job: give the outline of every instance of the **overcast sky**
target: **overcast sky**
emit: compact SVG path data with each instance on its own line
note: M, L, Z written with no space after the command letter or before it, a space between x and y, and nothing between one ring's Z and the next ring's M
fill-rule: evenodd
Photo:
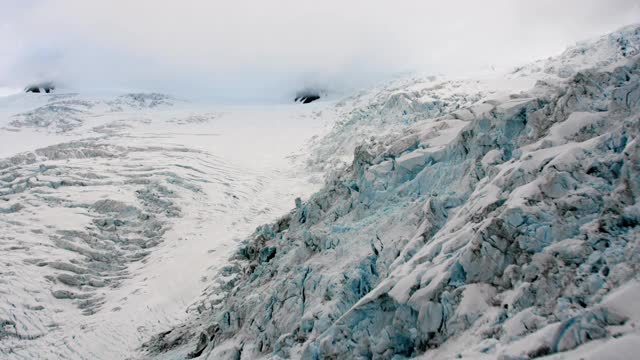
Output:
M555 54L577 41L600 35L640 20L640 1L636 0L433 0L320 0L314 1L296 0L0 0L0 87L21 87L33 80L54 79L74 88L119 88L163 91L178 94L203 94L222 100L244 100L284 96L307 83L322 82L332 87L355 86L407 71L446 73L466 71L494 66L511 66Z

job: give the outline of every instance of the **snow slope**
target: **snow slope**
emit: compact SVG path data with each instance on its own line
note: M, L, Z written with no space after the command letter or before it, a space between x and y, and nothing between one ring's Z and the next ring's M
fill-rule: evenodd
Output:
M331 122L332 112L318 113L324 104L253 107L227 107L194 104L162 94L23 94L0 98L0 313L0 359L121 359L133 356L144 340L186 318L184 312L237 247L237 242L258 225L268 221L293 206L295 197L308 195L320 186L295 160L309 137L322 132Z
M632 26L592 41L576 45L561 55L502 74L471 79L410 78L359 94L336 105L339 119L334 129L312 142L313 153L307 158L307 167L330 172L324 188L273 223L260 226L238 249L205 291L185 322L154 337L144 345L145 357L226 359L283 358L320 359L487 358L515 359L540 358L625 358L639 350L638 313L640 226L640 26Z

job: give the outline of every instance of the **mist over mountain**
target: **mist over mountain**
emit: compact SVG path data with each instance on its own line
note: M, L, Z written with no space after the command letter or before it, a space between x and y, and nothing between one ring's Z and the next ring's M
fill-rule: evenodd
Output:
M561 51L568 44L613 30L640 17L640 6L632 0L544 1L519 1L493 0L486 2L405 1L392 3L387 1L349 2L340 1L304 2L288 0L242 3L196 0L178 2L142 0L134 2L121 0L98 2L74 0L30 0L4 3L0 21L0 87L23 88L26 83L53 80L74 89L121 89L157 91L229 101L283 100L309 82L320 82L335 91L365 87L407 71L417 71L432 74L470 73L478 70L512 66Z
M408 359L591 360L636 358L640 348L640 59L640 5L635 1L338 1L150 1L23 0L0 5L0 353L2 359L404 360Z

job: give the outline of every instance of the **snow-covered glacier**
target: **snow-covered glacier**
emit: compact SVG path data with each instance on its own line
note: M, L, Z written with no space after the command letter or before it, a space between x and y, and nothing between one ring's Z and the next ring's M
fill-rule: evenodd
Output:
M296 197L316 191L322 182L309 180L295 160L308 137L321 133L333 114L330 110L320 116L318 105L297 105L241 107L198 103L154 93L106 93L76 94L57 90L50 94L20 94L0 98L0 359L129 359L146 339L185 318L185 311L236 248L237 242L258 226L288 210Z
M631 359L640 348L639 224L640 220L640 26L636 25L572 47L560 55L506 71L490 71L472 76L420 76L399 78L338 100L332 93L310 104L223 106L196 102L160 93L71 93L57 87L54 92L0 96L0 358L17 359L184 359L461 359Z
M544 357L570 359L630 359L640 348L640 281L640 26L635 25L573 47L558 56L527 65L505 74L489 74L470 79L422 78L402 79L341 101L334 106L338 119L334 128L311 142L308 154L303 157L308 169L320 169L328 174L323 188L274 222L260 226L242 244L192 306L185 321L154 336L141 347L145 358L260 359L389 359L422 358L526 359Z

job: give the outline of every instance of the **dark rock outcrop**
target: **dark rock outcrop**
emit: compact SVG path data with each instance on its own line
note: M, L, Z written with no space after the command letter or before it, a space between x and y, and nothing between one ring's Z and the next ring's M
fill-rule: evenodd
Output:
M49 93L55 90L55 85L51 82L45 82L41 83L38 83L26 86L24 91L28 93L30 92L33 93L40 93L42 92Z
M307 104L312 102L321 98L321 91L310 89L306 89L296 93L296 96L294 100L296 102L300 102L304 104Z

